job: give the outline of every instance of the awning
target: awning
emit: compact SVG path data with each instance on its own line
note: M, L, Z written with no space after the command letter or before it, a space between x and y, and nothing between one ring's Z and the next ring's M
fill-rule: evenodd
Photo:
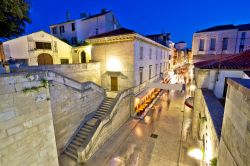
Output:
M185 105L189 107L189 108L193 108L194 98L195 97L190 97L185 100Z
M135 96L136 97L140 99L141 99L147 95L149 95L147 94L151 92L149 91L151 91L155 88L147 88L140 93Z

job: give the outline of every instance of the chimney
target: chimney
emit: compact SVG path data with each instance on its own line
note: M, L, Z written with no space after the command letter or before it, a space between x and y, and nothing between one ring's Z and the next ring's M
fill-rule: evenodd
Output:
M70 19L70 14L68 10L66 13L66 21L69 21Z
M80 18L83 18L88 17L88 14L85 12L80 14Z
M106 11L106 9L104 7L102 10L101 8L101 13L105 13Z

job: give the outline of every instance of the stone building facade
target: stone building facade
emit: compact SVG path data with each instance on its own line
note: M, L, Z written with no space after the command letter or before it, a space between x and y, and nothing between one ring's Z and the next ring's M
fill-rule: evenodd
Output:
M92 46L92 60L101 62L101 78L102 86L106 89L110 91L120 91L130 87L135 87L135 95L145 89L147 83L158 79L167 73L169 64L169 48L158 43L154 41L142 36L131 30L122 28L115 31L110 32L95 36L87 40ZM111 79L116 79L113 83Z

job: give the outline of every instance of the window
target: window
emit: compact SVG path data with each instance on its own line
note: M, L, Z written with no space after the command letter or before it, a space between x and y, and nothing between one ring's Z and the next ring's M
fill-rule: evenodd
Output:
M158 48L156 48L156 59L158 59Z
M199 51L204 51L204 39L200 39Z
M72 31L75 31L75 23L73 23L71 24L72 28Z
M54 51L57 52L58 52L57 45L57 41L54 41Z
M51 43L47 42L37 42L35 43L36 45L36 49L47 49L51 50Z
M149 53L149 59L152 59L152 48L150 48Z
M52 33L55 34L57 34L57 27L53 27L52 29Z
M64 30L64 26L60 26L59 29L60 29L60 33L64 33L65 31Z
M162 50L160 50L160 56L162 60Z
M99 33L99 29L97 27L96 29L96 35L100 34Z
M160 63L160 74L162 71L162 63Z
M151 79L151 77L152 65L149 65L149 79Z
M140 58L142 61L143 57L143 47L140 47Z
M157 73L158 64L155 64L155 75L156 77Z
M213 51L215 50L216 40L216 38L211 38L210 45L210 50Z
M76 37L72 37L71 42L73 44L77 44L77 38Z
M143 82L143 67L141 67L139 68L140 78L140 84L144 83Z
M227 50L228 44L228 38L223 38L222 45L222 50Z
M244 46L246 34L246 32L242 32L241 35L240 41L239 52L243 52L244 50Z
M69 60L67 59L60 59L62 65L63 64L69 64Z

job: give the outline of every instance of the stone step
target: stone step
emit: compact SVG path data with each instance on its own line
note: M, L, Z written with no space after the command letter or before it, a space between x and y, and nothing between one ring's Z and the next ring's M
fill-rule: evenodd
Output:
M82 145L83 141L79 141L75 139L74 140L73 139L71 143L79 146Z
M77 148L79 148L79 146L72 143L70 143L69 146L69 148L71 148L75 150L76 152Z
M82 131L80 130L78 133L82 135L87 135L85 136L89 135L90 132Z
M75 155L77 155L77 153L76 149L75 149L71 147L69 146L71 145L69 145L66 150L67 151Z
M66 150L65 153L66 155L76 160L77 160L77 156L69 151Z
M82 138L80 139L84 139L84 141L87 137L88 136L84 136L79 133L75 136Z
M90 132L91 130L92 129L82 128L79 130L83 131Z
M90 130L94 127L92 126L90 126L86 124L81 128L85 128Z
M76 141L83 143L85 139L83 139L80 137L74 137L74 140L78 140Z
M104 115L108 112L101 111L97 111L96 114L103 115Z

